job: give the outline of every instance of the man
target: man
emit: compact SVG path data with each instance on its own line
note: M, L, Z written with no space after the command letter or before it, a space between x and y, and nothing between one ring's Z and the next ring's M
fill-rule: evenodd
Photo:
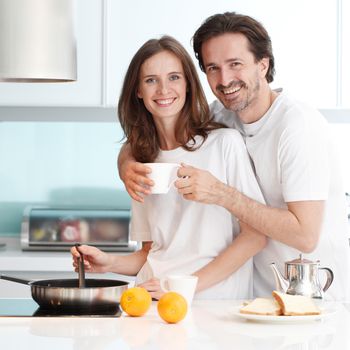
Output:
M274 59L269 35L261 24L252 18L234 13L224 13L209 17L196 32L193 39L193 46L201 68L205 72L211 89L221 103L213 102L212 111L215 119L239 130L244 138L258 182L266 201L266 206L243 195L234 188L221 183L209 173L186 165L177 174L184 178L177 181L176 186L185 199L223 206L239 219L270 238L266 248L254 258L255 271L254 287L256 296L269 295L274 287L273 276L269 269L269 263L276 262L283 271L284 262L298 257L300 252L306 253L309 260L320 260L321 264L332 269L335 276L334 281L326 295L331 299L348 301L350 268L345 199L326 121L317 111L291 98L282 92L272 90L268 84L273 81L274 69ZM145 193L140 183L152 184L145 179L145 169L139 164L129 165L122 174L130 194L138 197L136 190Z

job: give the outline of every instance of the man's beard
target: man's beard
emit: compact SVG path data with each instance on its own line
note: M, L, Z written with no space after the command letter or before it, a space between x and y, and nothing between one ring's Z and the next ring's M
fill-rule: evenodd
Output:
M252 102L256 99L257 94L260 89L260 82L257 77L255 84L251 90L249 90L247 85L241 81L232 81L226 86L218 85L217 89L220 93L220 99L221 103L225 106L225 108L234 112L240 112L244 110L250 106ZM223 89L231 88L236 86L241 86L240 92L246 92L246 97L242 99L236 100L225 99L222 95L223 93Z

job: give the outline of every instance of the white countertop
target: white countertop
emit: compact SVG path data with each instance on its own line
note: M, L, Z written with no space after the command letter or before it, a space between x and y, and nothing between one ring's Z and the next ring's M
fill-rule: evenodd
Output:
M1 237L1 242L6 243L6 246L0 249L0 271L61 271L72 272L72 258L69 251L23 251L20 246L20 241L19 237ZM129 254L124 252L111 252L114 254Z
M350 349L350 304L337 304L338 311L330 318L320 321L313 321L306 323L287 324L261 323L243 320L234 316L234 308L241 302L235 301L194 301L191 311L182 322L175 324L166 324L157 314L155 301L152 305L151 309L144 317L134 318L123 315L119 318L104 318L100 319L88 318L0 318L0 338L1 348L6 350L17 349L83 350L94 349L105 350L112 349L183 350L231 349L248 350L343 350Z

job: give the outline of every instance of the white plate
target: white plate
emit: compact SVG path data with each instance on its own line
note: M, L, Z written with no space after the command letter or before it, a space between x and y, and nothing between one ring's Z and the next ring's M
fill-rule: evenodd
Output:
M326 307L322 307L322 313L319 315L294 316L275 316L263 315L243 314L239 312L239 311L242 306L235 307L234 311L234 315L241 318L258 322L263 322L286 323L300 323L321 320L330 317L336 313L336 307L333 305Z

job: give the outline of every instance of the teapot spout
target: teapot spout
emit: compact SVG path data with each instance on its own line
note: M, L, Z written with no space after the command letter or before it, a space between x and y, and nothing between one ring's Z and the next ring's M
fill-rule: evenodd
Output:
M276 288L277 291L284 293L286 293L287 290L289 285L288 280L285 279L276 266L276 264L275 263L271 263L270 266L273 272L275 280Z

